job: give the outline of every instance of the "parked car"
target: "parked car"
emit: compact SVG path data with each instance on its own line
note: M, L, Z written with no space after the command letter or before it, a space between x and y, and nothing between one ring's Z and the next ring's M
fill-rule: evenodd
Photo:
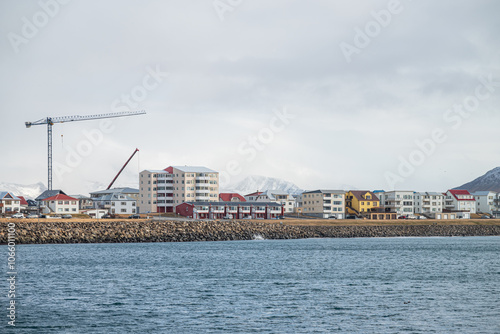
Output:
M63 218L59 215L54 215L52 216L47 216L47 218L55 219L59 219Z
M491 217L486 215L484 215L479 218L483 219L491 219Z
M418 219L427 219L427 217L423 216L419 216Z
M232 214L228 214L224 216L223 219L233 219L233 215Z
M30 214L26 216L26 218L31 219L35 218L39 218L39 215L35 214Z
M328 219L337 219L337 217L335 216L329 216Z
M399 216L398 219L408 219L408 217L403 215L404 216Z
M17 213L15 214L14 214L10 217L13 218L24 218L24 215L21 213Z
M132 219L140 219L140 215L136 214L132 214L134 215L131 215L127 218Z
M347 214L346 219L356 219L358 218L354 215L348 215Z
M73 216L69 214L66 214L62 215L62 218L65 219L71 219L72 217Z

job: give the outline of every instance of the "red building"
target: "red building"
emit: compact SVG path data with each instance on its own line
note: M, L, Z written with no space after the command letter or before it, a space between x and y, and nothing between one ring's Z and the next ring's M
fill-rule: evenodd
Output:
M284 209L282 205L278 203L272 202L225 202L187 202L176 206L176 213L185 217L196 219L276 219L284 214Z

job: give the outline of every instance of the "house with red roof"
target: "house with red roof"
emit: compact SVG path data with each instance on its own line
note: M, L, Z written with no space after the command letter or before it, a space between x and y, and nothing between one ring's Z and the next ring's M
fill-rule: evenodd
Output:
M445 194L445 199L444 208L445 210L460 211L465 211L471 214L475 214L477 211L477 205L476 200L470 192L466 190L448 190Z
M246 200L244 197L237 193L220 193L219 196L219 201L226 202L246 202Z
M75 214L79 213L79 200L64 194L59 194L43 199L42 201L46 208L51 212L58 214Z

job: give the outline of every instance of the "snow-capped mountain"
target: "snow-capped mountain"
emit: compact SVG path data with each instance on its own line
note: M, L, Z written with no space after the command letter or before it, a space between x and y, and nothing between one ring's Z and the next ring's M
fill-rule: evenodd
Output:
M10 183L0 182L0 191L6 191L11 193L17 196L22 196L28 199L34 199L44 191L48 188L41 182L34 184L29 185L25 185Z
M229 184L226 188L220 191L223 192L235 192L244 195L258 191L275 190L280 190L288 193L293 195L302 193L304 190L300 188L293 183L277 178L261 176L252 175L247 177L240 181L233 184Z
M483 191L491 191L500 192L500 167L497 167L492 170L488 171L487 173L480 177L459 187L454 189L465 189L470 192Z

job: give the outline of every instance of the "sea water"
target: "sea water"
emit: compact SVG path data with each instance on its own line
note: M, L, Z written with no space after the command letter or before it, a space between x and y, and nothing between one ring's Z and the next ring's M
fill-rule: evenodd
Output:
M270 240L218 242L113 244L17 245L16 250L16 328L7 325L8 285L4 280L1 303L4 314L0 332L37 333L500 333L500 237L465 237L461 238L366 238L344 239ZM3 255L7 253L7 246L1 246Z

